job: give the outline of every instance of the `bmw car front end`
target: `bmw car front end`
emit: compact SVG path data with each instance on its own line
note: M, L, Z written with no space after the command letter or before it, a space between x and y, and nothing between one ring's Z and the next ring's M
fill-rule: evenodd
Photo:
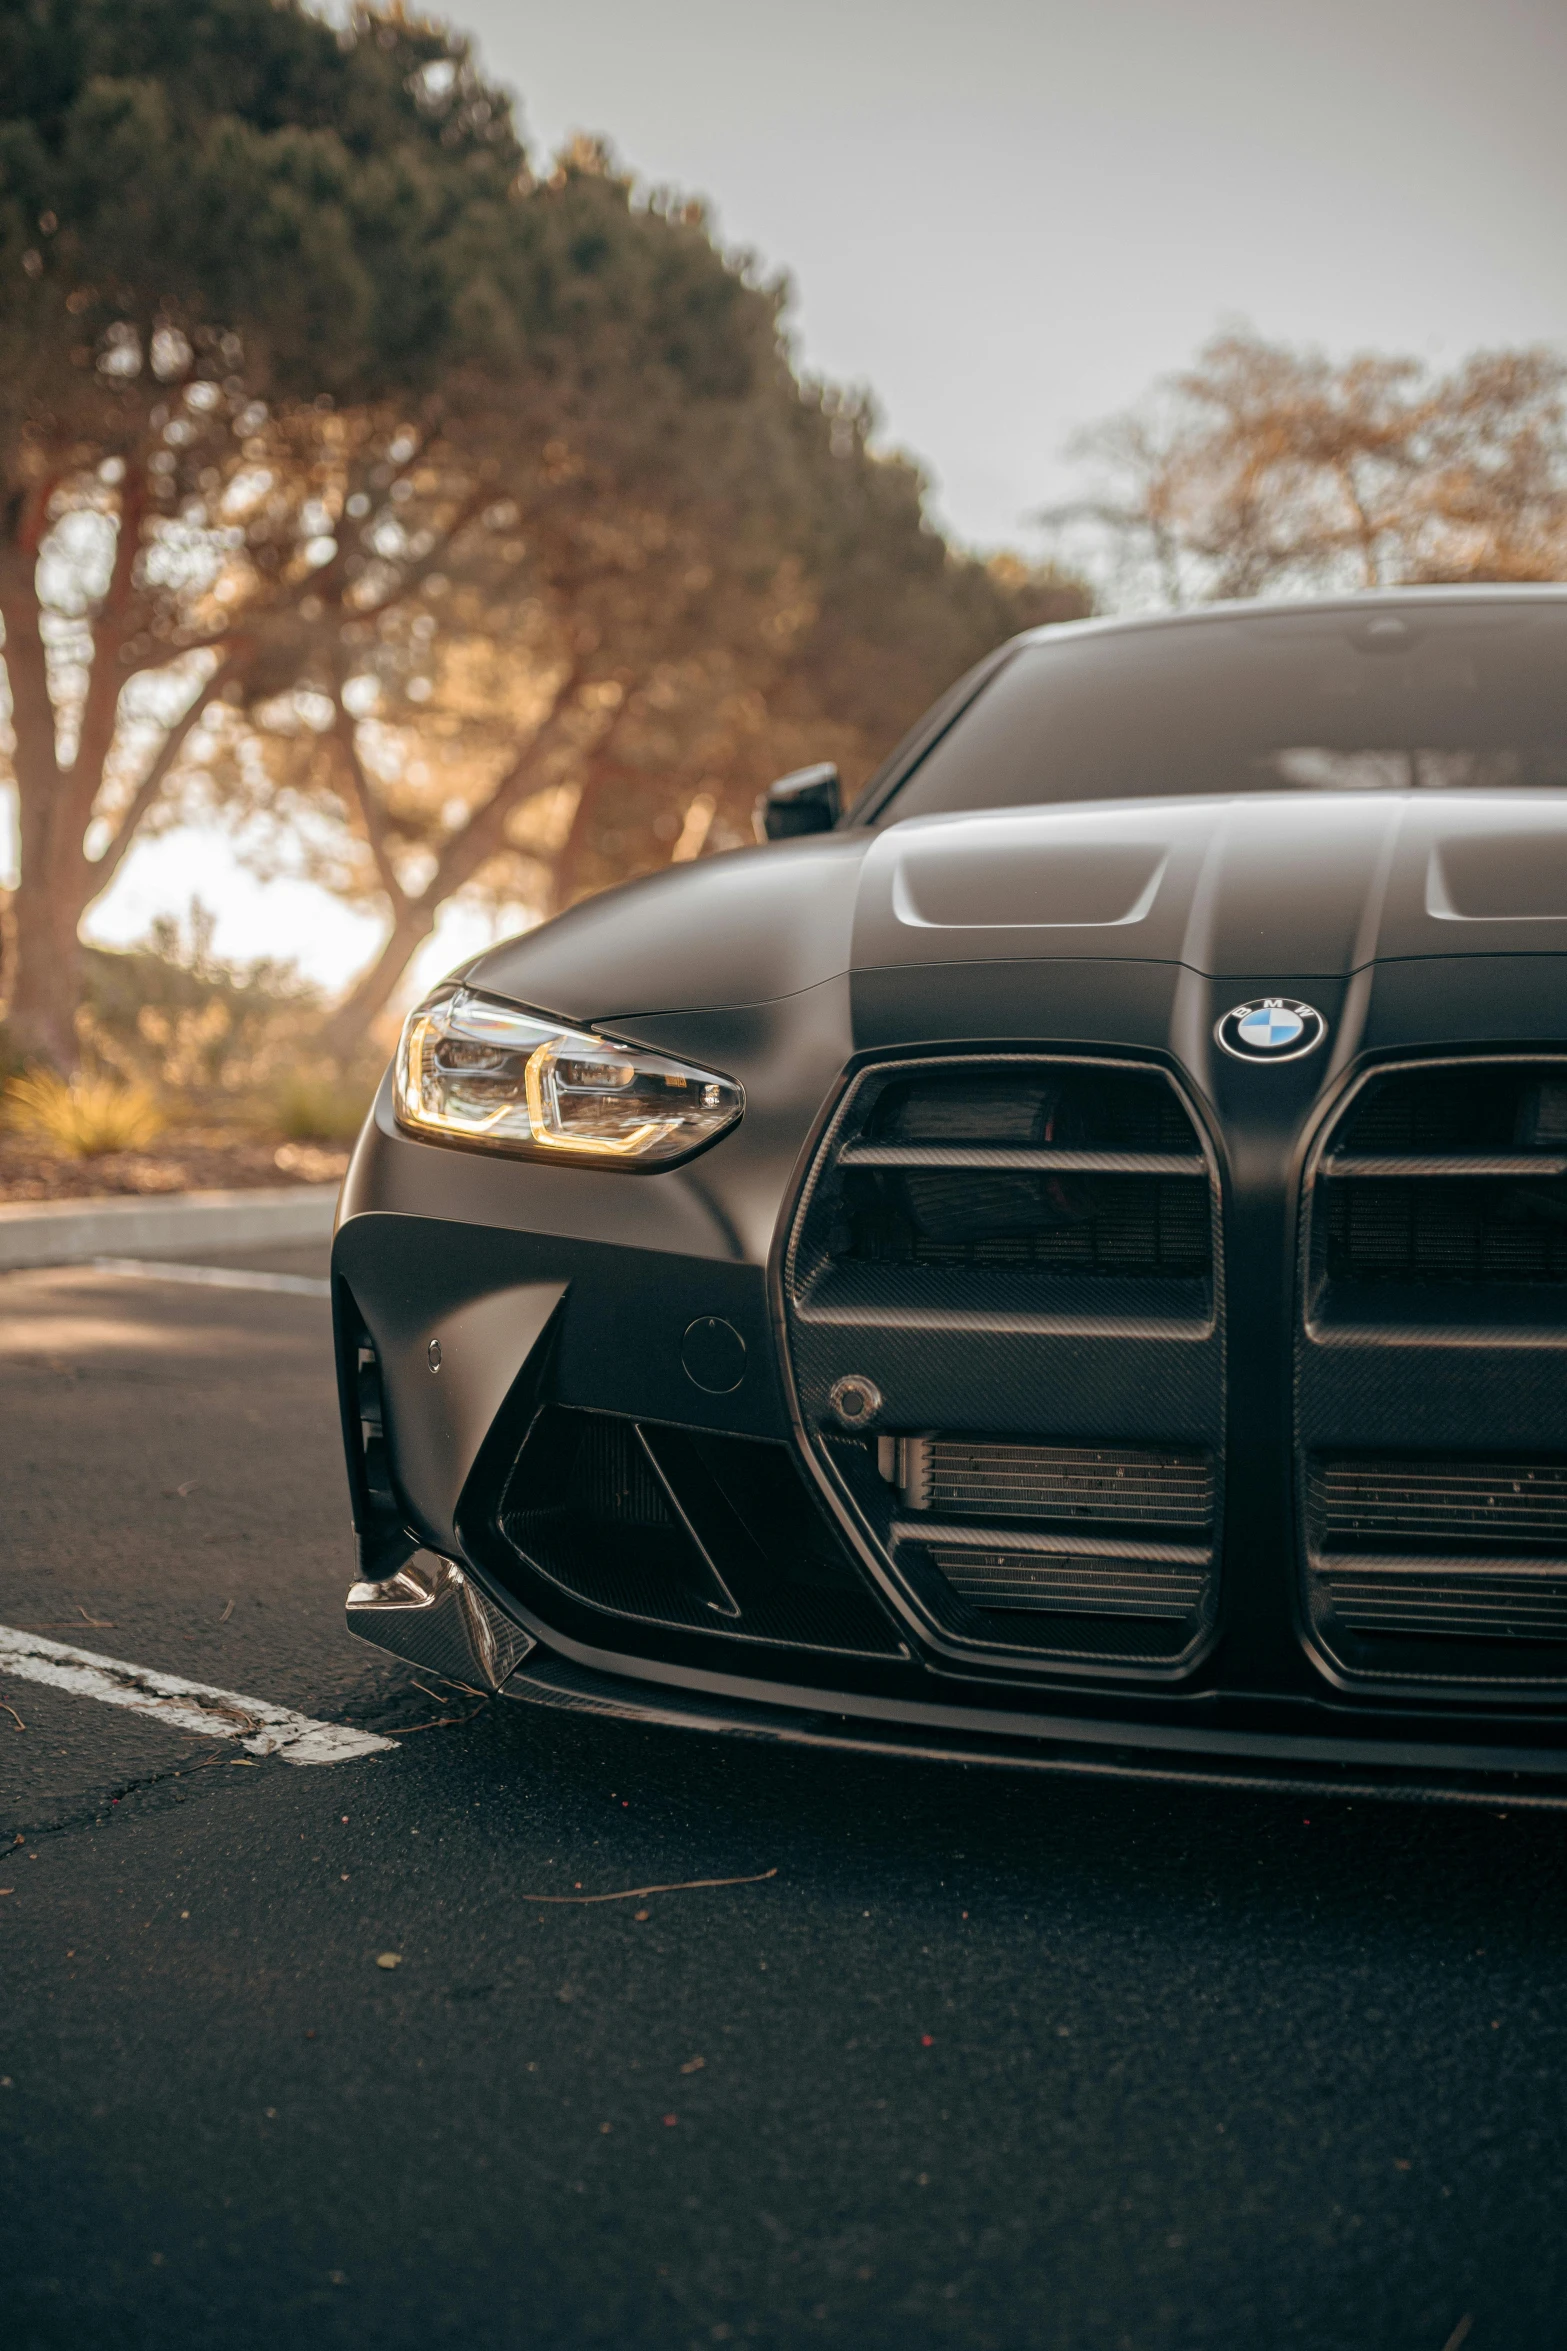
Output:
M359 1564L348 1620L361 1635L457 1681L539 1703L746 1733L1029 1766L1548 1804L1567 1799L1567 594L1471 590L1054 629L1006 648L935 710L846 817L823 770L774 795L770 845L633 883L484 955L412 1013L346 1179L333 1258L338 1358Z

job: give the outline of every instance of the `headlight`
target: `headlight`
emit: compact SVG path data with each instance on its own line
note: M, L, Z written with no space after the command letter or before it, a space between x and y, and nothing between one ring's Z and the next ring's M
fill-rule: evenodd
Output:
M671 1164L709 1143L741 1117L743 1092L734 1082L657 1054L563 1026L555 1021L458 988L443 991L415 1009L404 1025L394 1073L397 1120L415 1134L458 1141L512 1155L565 1157L646 1167Z

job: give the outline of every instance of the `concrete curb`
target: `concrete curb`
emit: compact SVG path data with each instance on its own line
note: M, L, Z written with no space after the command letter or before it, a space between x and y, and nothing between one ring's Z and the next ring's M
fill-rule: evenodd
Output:
M326 1239L331 1235L339 1186L327 1184L200 1192L150 1198L144 1195L49 1202L0 1204L0 1270L78 1263L101 1256L152 1257L198 1250L297 1244Z

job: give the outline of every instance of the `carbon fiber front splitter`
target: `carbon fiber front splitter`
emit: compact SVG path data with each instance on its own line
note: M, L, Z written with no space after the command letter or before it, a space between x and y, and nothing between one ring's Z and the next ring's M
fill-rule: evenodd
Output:
M1344 1799L1463 1803L1509 1809L1567 1810L1567 1758L1560 1754L1463 1750L1411 1745L1398 1748L1241 1734L1208 1733L1130 1746L1123 1726L1073 1724L1071 1736L1051 1737L1031 1718L1023 1731L958 1708L894 1708L857 1700L853 1712L799 1702L805 1693L780 1691L778 1700L759 1701L714 1689L649 1684L539 1650L506 1681L502 1696L565 1711L771 1741L782 1744L910 1759L1201 1787L1248 1789Z

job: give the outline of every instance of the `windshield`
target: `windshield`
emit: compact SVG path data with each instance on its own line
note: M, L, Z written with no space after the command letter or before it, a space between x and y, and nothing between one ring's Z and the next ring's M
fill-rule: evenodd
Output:
M875 816L876 824L936 813L1056 802L1258 792L1567 787L1567 603L1392 604L1254 614L1048 639L1024 646L1002 667Z

